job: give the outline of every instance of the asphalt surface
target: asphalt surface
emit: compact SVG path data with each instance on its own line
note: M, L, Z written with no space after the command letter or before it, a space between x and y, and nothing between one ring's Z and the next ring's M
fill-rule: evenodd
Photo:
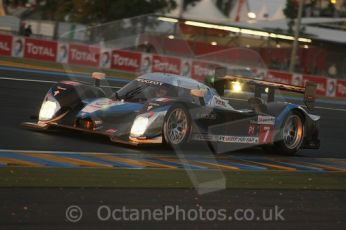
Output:
M72 79L73 80L90 81L90 77L86 76L66 76L66 74L62 74L42 72L23 70L25 71L15 71L12 68L4 69L3 66L0 70L0 105L1 111L0 116L2 122L0 136L0 149L31 150L60 151L76 151L99 152L115 153L154 154L175 154L171 150L160 148L144 148L140 149L111 143L107 138L83 135L73 132L63 132L49 133L35 132L21 128L20 124L25 121L30 121L31 115L37 115L43 98L47 91L56 81ZM321 142L321 148L318 150L303 150L299 152L297 156L312 157L341 158L346 158L345 144L346 130L346 102L332 101L328 101L324 100L318 101L314 113L321 116L321 132L320 136ZM243 155L261 155L265 154L262 149L244 149L226 154ZM110 79L108 91L115 90L125 84L126 81L114 79ZM232 104L239 108L246 105L244 101L233 100ZM206 149L204 145L202 149L191 149L192 155Z

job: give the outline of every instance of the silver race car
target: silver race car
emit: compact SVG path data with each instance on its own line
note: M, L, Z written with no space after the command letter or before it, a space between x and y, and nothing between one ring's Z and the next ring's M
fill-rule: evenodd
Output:
M50 88L44 99L36 122L26 122L22 124L28 128L47 130L54 128L64 128L107 136L114 142L136 145L145 144L165 144L177 147L190 142L199 141L207 142L212 150L216 152L224 152L258 145L269 151L285 154L293 154L302 148L319 148L319 117L311 114L300 105L281 102L274 102L274 95L275 89L287 90L305 94L305 100L309 109L313 108L314 97L314 84L309 84L304 88L272 83L259 80L227 76L215 77L212 87L189 78L175 75L159 73L150 73L139 77L127 84L112 95L107 97L100 83L105 76L101 73L93 73L92 76L95 80L95 84L89 84L73 81L63 81ZM222 96L225 86L234 83L245 85L254 90L254 96L249 99L250 109L236 109ZM268 99L265 103L261 97L264 92L263 88L269 88Z

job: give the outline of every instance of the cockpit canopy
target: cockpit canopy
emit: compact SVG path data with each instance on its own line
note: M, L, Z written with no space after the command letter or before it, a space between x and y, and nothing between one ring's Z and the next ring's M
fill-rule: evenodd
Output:
M141 76L127 84L117 92L118 99L123 99L127 101L140 102L144 102L150 99L155 98L161 98L165 97L172 98L177 98L189 101L193 100L191 93L191 90L197 89L200 90L204 90L206 93L204 99L206 103L215 95L217 95L216 91L210 88L202 83L192 79L176 75L171 74L155 73L150 73Z

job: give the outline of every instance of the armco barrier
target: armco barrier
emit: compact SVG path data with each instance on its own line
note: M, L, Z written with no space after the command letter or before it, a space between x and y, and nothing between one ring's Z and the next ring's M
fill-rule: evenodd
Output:
M216 67L224 66L227 67L224 63L217 63L199 59L193 59L162 55L144 53L113 49L102 49L97 46L91 46L83 44L69 43L15 36L0 34L0 56L7 56L20 57L62 63L95 67L99 67L105 69L111 69L134 73L160 72L178 74L190 77L194 79L202 81L207 76L213 74ZM312 81L317 83L317 94L323 96L346 98L346 80L342 80L332 79L321 76L294 74L282 71L253 69L258 73L261 72L263 79L274 82L303 86L306 81Z

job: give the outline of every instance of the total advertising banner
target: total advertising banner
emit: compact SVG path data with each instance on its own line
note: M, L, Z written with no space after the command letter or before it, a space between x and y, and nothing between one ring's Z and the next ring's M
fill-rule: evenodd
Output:
M301 74L296 74L296 73L292 75L292 80L291 84L294 85L299 86L303 86L303 75Z
M175 74L179 75L181 71L181 62L180 58L173 57L167 56L153 55L152 58L152 72L159 72L166 73Z
M106 69L114 69L127 72L138 73L160 72L188 76L200 81L204 81L206 76L213 75L216 67L221 65L213 62L153 54L135 52L123 50L100 49L99 47L91 46L80 44L75 44L23 37L0 34L0 55L43 60L48 61L103 68ZM312 81L317 83L317 94L320 95L334 97L346 97L346 80L338 80L319 76L296 74L273 70L268 70L267 74L263 73L264 79L268 81L303 86L305 85L306 81ZM255 71L258 75L258 70Z
M201 61L192 61L191 68L191 77L196 80L204 82L205 78L208 76L210 76L214 75L216 67L220 66L214 63L213 63Z
M12 36L6 35L1 35L0 33L0 55L9 56L11 56L12 44Z
M84 45L74 44L70 44L69 46L69 50L68 63L70 64L83 65L97 67L99 66L100 50L100 48L98 47Z
M24 38L15 36L13 36L12 43L12 56L15 57L23 57L24 49L24 42L25 42Z
M100 60L99 67L101 68L105 68L107 69L111 68L111 49L101 49Z
M112 50L111 57L111 68L123 71L131 72L135 73L140 71L141 64L141 60L142 56L141 53L125 51L121 50Z
M24 58L29 58L42 60L49 61L56 61L57 53L57 42L53 41L43 40L34 39L30 38L26 38L25 40L24 53Z
M151 54L143 53L141 57L141 60L140 73L143 74L151 72L152 60L152 56Z
M327 96L327 78L322 77L318 77L310 75L305 75L303 76L304 82L304 86L307 81L311 81L317 83L316 94L321 95Z
M68 63L69 44L67 43L58 42L58 49L57 60L55 60L59 63Z
M268 72L265 80L273 82L285 84L289 84L290 85L292 81L292 75L290 73L278 71L269 70Z
M336 93L337 84L337 80L335 79L329 79L331 78L327 79L327 96L334 97L335 97Z
M185 58L181 59L181 71L180 75L187 77L190 77L191 75L191 59L190 59Z
M335 95L338 97L346 97L346 80L337 80L337 84L336 91Z

